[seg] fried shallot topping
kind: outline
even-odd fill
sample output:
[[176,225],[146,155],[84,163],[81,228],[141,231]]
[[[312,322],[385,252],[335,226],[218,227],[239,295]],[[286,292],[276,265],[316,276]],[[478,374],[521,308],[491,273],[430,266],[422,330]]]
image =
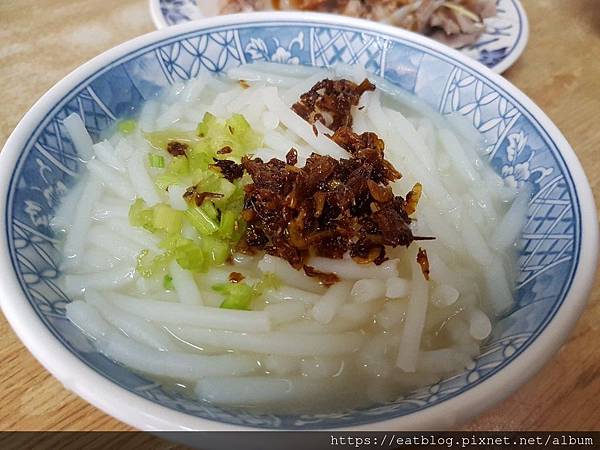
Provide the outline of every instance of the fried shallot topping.
[[222,160],[214,158],[212,159],[216,162],[212,165],[217,167],[225,179],[231,182],[243,176],[243,170],[242,166],[234,161],[228,160]]
[[[253,181],[245,187],[245,202],[242,216],[247,223],[245,238],[241,247],[247,250],[262,250],[286,260],[295,268],[304,270],[307,275],[317,277],[327,285],[337,281],[335,275],[320,273],[305,264],[306,258],[312,254],[339,259],[348,251],[357,263],[371,263],[380,264],[387,259],[385,247],[409,246],[415,239],[410,228],[409,207],[404,197],[395,195],[389,185],[402,176],[384,157],[384,142],[374,133],[355,134],[349,126],[351,119],[340,119],[343,115],[333,114],[335,124],[342,120],[343,126],[334,126],[336,132],[331,138],[349,152],[350,158],[337,160],[329,156],[323,156],[313,153],[302,168],[297,166],[297,152],[292,148],[284,161],[275,158],[265,162],[258,158],[243,157],[242,165]],[[359,95],[353,100],[342,104],[347,105],[358,104]],[[311,92],[318,93],[322,90],[320,82]],[[339,86],[349,86],[345,80],[340,80]],[[413,194],[413,202],[419,199]]]
[[429,280],[430,268],[426,250],[419,248],[419,250],[417,254],[417,262],[420,266],[424,277],[427,280]]
[[[291,148],[284,161],[274,158],[266,162],[259,158],[244,155],[240,166],[230,161],[217,162],[224,175],[234,171],[238,178],[245,170],[253,181],[245,186],[244,208],[241,215],[248,225],[237,250],[251,253],[261,250],[286,260],[296,269],[303,269],[307,276],[318,278],[324,285],[332,285],[340,279],[334,274],[320,272],[305,263],[311,254],[340,260],[347,252],[359,264],[380,264],[386,260],[386,247],[408,246],[414,241],[432,238],[413,236],[410,215],[414,213],[423,187],[417,183],[405,198],[394,194],[390,184],[401,178],[401,174],[384,156],[385,143],[373,132],[358,134],[352,130],[352,107],[358,105],[362,93],[376,89],[367,79],[359,85],[347,80],[323,80],[302,96],[291,108],[312,125],[319,120],[333,131],[331,139],[348,152],[349,158],[338,159],[313,153],[302,168],[298,166],[298,152]],[[427,279],[429,270],[425,251],[420,249],[418,260]]]
[[168,153],[175,157],[180,156],[185,156],[186,152],[189,148],[188,144],[179,142],[177,141],[170,141],[172,142],[168,142],[167,147],[166,149]]
[[228,280],[233,283],[238,283],[244,280],[245,279],[244,275],[238,272],[231,272],[228,277]]
[[322,123],[333,131],[337,131],[340,127],[352,127],[352,121],[351,108],[358,105],[361,95],[367,91],[373,91],[376,87],[366,78],[360,85],[348,80],[333,80],[325,79],[314,85],[312,89],[301,96],[299,101],[292,106],[292,110],[308,122],[312,124],[318,121]]
[[187,189],[183,195],[183,197],[187,202],[195,204],[197,206],[201,206],[206,199],[218,199],[223,197],[224,195],[220,193],[204,192],[198,191],[198,189],[195,185]]
[[328,286],[332,285],[339,281],[339,277],[333,273],[328,273],[319,271],[312,266],[304,265],[303,269],[306,275],[310,277],[316,277],[323,285]]

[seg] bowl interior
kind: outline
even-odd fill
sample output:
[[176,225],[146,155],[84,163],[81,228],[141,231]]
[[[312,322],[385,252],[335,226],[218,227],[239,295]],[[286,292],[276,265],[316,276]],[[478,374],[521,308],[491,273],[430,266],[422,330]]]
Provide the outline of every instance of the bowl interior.
[[[123,388],[146,399],[177,411],[208,419],[245,426],[303,429],[345,427],[401,416],[425,409],[463,393],[501,370],[530,345],[549,323],[565,299],[578,264],[581,238],[581,220],[577,194],[572,177],[553,139],[527,109],[500,86],[454,56],[448,56],[424,40],[410,38],[408,34],[390,35],[369,28],[287,20],[262,22],[256,19],[240,25],[223,25],[181,34],[140,47],[102,68],[64,94],[54,105],[27,140],[10,181],[7,203],[6,226],[12,264],[23,292],[39,317],[59,341],[85,364]],[[459,113],[469,119],[486,140],[486,151],[495,170],[511,185],[531,184],[534,191],[528,214],[528,221],[520,244],[519,265],[515,307],[497,324],[480,357],[463,373],[412,393],[392,404],[365,409],[321,415],[268,415],[227,409],[192,401],[122,367],[95,352],[91,344],[65,317],[65,305],[70,300],[56,284],[60,273],[58,244],[48,224],[60,199],[74,183],[81,168],[61,120],[73,112],[79,112],[94,139],[117,119],[126,115],[165,86],[194,77],[203,71],[220,72],[231,67],[259,61],[324,66],[340,63],[357,64],[412,93],[443,114]]]

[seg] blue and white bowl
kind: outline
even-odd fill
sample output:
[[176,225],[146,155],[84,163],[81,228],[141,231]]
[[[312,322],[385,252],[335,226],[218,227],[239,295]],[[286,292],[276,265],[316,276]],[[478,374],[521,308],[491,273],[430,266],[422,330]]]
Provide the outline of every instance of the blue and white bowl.
[[[218,17],[161,30],[127,42],[86,63],[51,89],[25,116],[7,142],[0,156],[0,209],[3,214],[0,235],[1,306],[4,313],[25,345],[66,387],[113,416],[137,428],[149,430],[229,430],[241,428],[314,429],[350,427],[357,430],[450,428],[506,397],[543,365],[564,341],[584,307],[595,272],[598,249],[597,216],[591,190],[572,148],[543,112],[510,83],[465,56],[412,33],[364,21],[318,14],[264,14]],[[62,121],[72,112],[79,112],[94,137],[116,120],[166,86],[206,71],[215,72],[258,61],[327,66],[340,62],[360,65],[409,91],[445,115],[457,112],[468,118],[488,143],[487,152],[495,170],[511,185],[527,182],[535,188],[521,244],[515,308],[498,322],[480,357],[463,373],[414,392],[392,404],[324,415],[274,415],[245,412],[199,403],[172,392],[95,352],[89,341],[65,317],[65,305],[70,300],[57,285],[60,252],[48,223],[61,197],[68,192],[81,168]]]

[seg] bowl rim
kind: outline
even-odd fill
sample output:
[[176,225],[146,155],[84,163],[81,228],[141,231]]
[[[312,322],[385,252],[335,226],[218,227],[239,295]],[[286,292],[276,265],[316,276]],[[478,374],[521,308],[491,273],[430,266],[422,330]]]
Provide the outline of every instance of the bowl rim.
[[[423,46],[458,62],[492,82],[508,93],[539,122],[540,126],[555,143],[571,176],[579,199],[581,218],[581,245],[578,265],[564,300],[553,317],[529,346],[503,369],[463,393],[417,412],[388,419],[340,428],[361,431],[426,429],[448,429],[478,414],[508,396],[541,368],[563,343],[584,308],[594,280],[598,257],[598,226],[596,209],[590,185],[573,150],[559,130],[534,102],[508,81],[481,64],[458,52],[422,36],[392,27],[359,19],[315,13],[271,12],[213,17],[154,31],[118,45],[78,67],[56,84],[36,102],[21,120],[6,142],[0,156],[0,210],[6,215],[10,179],[24,145],[44,118],[73,87],[102,72],[119,59],[134,54],[147,45],[152,45],[187,34],[224,26],[238,27],[263,22],[310,24],[329,26],[341,26],[388,36]],[[88,366],[68,350],[43,323],[27,300],[15,275],[9,255],[6,220],[1,220],[0,228],[0,272],[12,274],[0,283],[0,305],[13,330],[37,360],[67,388],[106,413],[136,428],[149,431],[168,430],[178,431],[201,430],[228,431],[260,429],[226,423],[181,413],[138,396],[117,385]]]

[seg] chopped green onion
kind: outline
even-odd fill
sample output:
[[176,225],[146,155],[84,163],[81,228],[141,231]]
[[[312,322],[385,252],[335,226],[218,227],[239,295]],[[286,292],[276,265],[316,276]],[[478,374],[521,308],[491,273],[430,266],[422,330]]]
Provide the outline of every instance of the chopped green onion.
[[231,210],[227,210],[224,212],[222,212],[221,217],[218,233],[221,237],[228,239],[232,237],[235,230],[237,217],[237,213]]
[[176,261],[182,268],[194,272],[206,272],[207,268],[203,250],[196,244],[189,240],[188,242],[175,248],[174,255]]
[[169,290],[173,290],[175,289],[172,276],[171,276],[167,274],[167,275],[164,276],[163,281],[163,285],[164,289]]
[[207,201],[205,200],[200,207],[212,220],[216,221],[218,220],[219,212],[212,201]]
[[212,264],[216,266],[224,264],[230,256],[230,248],[229,243],[226,242],[211,236],[204,236],[201,241],[201,245],[205,256]]
[[131,134],[136,128],[136,121],[135,121],[131,119],[126,119],[128,120],[123,120],[118,123],[117,127],[120,132],[124,134]]
[[147,250],[143,250],[137,258],[136,270],[143,278],[149,278],[165,271],[168,265],[172,259],[172,255],[168,252],[154,256]]
[[256,291],[258,295],[263,295],[266,291],[276,290],[280,288],[282,284],[280,279],[273,273],[267,272],[260,281],[257,282],[253,287],[255,291]]
[[198,207],[194,207],[185,211],[186,216],[194,227],[200,234],[205,236],[210,235],[217,231],[219,227],[215,220],[210,217],[204,210]]
[[182,212],[175,210],[168,205],[164,204],[158,204],[152,209],[153,215],[153,219],[152,224],[155,229],[164,231],[170,234],[178,233],[181,231],[183,216]]
[[145,202],[141,199],[137,198],[131,206],[129,212],[129,220],[131,225],[137,227],[141,227],[146,229],[151,232],[155,231],[153,224],[153,212],[151,209],[147,208]]
[[164,168],[165,166],[165,160],[163,156],[150,153],[149,156],[149,163],[150,167],[155,168]]
[[250,309],[251,302],[256,297],[256,293],[253,288],[244,283],[220,283],[212,287],[213,290],[224,296],[224,300],[220,306],[220,308],[230,309],[245,310]]

